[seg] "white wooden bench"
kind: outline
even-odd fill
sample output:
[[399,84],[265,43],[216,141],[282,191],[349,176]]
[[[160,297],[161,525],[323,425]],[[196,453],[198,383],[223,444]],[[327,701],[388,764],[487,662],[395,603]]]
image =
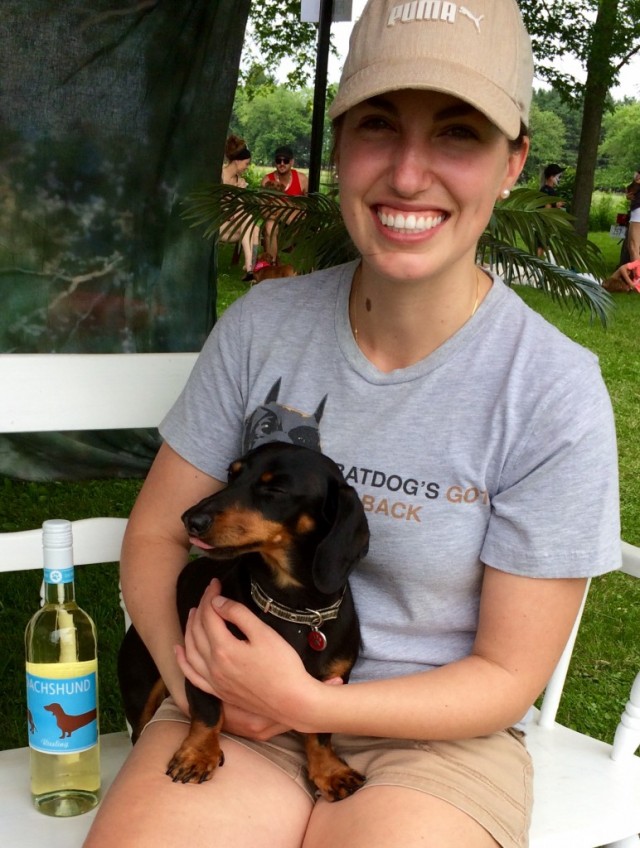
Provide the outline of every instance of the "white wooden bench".
[[[640,674],[635,683],[612,746],[559,725],[554,720],[580,621],[549,685],[540,711],[536,711],[526,733],[535,768],[534,806],[530,848],[595,848],[599,846],[640,847],[640,758],[633,754],[640,744]],[[0,384],[5,399],[0,409],[0,432],[28,432],[156,426],[178,394],[195,361],[195,354],[65,355],[0,354]],[[35,812],[30,803],[27,748],[0,752],[0,845],[32,848],[80,848],[94,813],[70,819],[52,819]],[[117,561],[126,520],[107,517],[74,522],[74,554],[78,565]],[[0,573],[41,568],[41,545],[40,528],[25,532],[0,534]],[[106,790],[130,748],[125,731],[101,736],[103,786]],[[640,549],[622,542],[624,564],[622,570],[633,577],[640,577]],[[624,705],[611,705],[622,712]]]

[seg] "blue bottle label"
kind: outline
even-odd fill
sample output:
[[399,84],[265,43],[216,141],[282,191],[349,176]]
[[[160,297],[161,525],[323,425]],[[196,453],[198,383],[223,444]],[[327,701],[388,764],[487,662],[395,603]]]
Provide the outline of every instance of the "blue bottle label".
[[52,585],[71,583],[74,581],[74,566],[62,568],[49,568],[45,567],[44,572],[44,582]]
[[27,662],[27,709],[29,744],[36,751],[53,754],[65,754],[80,753],[96,745],[98,740],[97,697],[97,664],[95,660],[86,662],[40,664]]

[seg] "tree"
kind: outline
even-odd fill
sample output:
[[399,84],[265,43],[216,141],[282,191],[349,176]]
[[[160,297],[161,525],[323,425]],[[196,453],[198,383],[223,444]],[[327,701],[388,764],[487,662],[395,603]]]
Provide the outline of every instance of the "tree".
[[[586,237],[602,121],[608,92],[617,79],[620,70],[640,49],[640,0],[532,0],[521,4],[522,14],[532,38],[535,55],[540,62],[536,70],[567,98],[581,96],[583,104],[583,117],[576,173],[574,204],[577,231]],[[550,61],[570,57],[577,58],[586,71],[586,82],[582,86],[569,74]]]
[[[252,86],[254,81],[250,78],[250,70],[259,64],[268,75],[272,75],[285,60],[292,66],[287,78],[287,83],[290,88],[300,88],[309,84],[314,66],[317,38],[316,24],[300,23],[301,0],[261,0],[251,4],[248,32],[250,37],[245,45],[243,63],[247,66],[249,74],[241,68],[241,78],[244,84]],[[249,88],[248,92],[251,97],[253,93]]]
[[604,118],[604,128],[605,136],[598,152],[604,161],[606,180],[608,184],[621,188],[627,185],[640,165],[640,102],[630,102],[619,106]]
[[541,171],[546,165],[552,162],[564,162],[565,156],[566,130],[562,120],[554,111],[543,111],[534,102],[531,107],[530,118],[531,146],[525,169],[525,177],[530,180],[538,182]]
[[285,86],[277,86],[271,90],[263,89],[250,99],[241,89],[237,93],[234,111],[238,132],[246,140],[254,160],[261,164],[272,164],[274,151],[277,147],[284,144],[290,145],[295,152],[296,163],[304,167],[308,162],[313,94],[312,90],[293,91]]
[[542,111],[551,112],[562,120],[565,131],[565,158],[558,160],[562,164],[569,164],[574,165],[577,161],[582,120],[582,103],[580,99],[570,98],[572,99],[563,98],[561,94],[553,88],[534,90],[533,103]]

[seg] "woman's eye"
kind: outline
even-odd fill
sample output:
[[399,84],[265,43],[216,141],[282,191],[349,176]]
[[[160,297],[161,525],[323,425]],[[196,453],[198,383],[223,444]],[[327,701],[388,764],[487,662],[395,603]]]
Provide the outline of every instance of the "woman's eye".
[[391,128],[389,123],[385,118],[378,116],[373,116],[362,119],[360,122],[360,127],[365,130],[374,131],[389,129]]
[[478,133],[473,127],[456,125],[449,127],[444,130],[443,134],[450,137],[463,140],[468,139],[478,139]]

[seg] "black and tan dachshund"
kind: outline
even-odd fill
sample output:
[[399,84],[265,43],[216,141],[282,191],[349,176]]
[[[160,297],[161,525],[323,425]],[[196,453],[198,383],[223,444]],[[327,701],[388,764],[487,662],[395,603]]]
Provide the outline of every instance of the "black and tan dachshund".
[[[346,683],[360,647],[359,626],[347,578],[353,567],[368,551],[369,535],[365,513],[355,490],[347,484],[335,463],[319,452],[274,441],[254,449],[230,466],[227,487],[188,510],[182,518],[192,543],[208,554],[190,562],[179,576],[177,586],[178,613],[184,630],[189,610],[195,607],[213,577],[221,578],[223,595],[241,602],[284,637],[299,653],[308,672],[321,681],[340,676]],[[224,715],[220,701],[187,682],[187,693],[191,714],[190,732],[170,763],[167,773],[174,781],[198,783],[209,779],[224,759],[219,740]],[[133,742],[166,693],[152,659],[132,626],[127,633],[119,654],[119,677],[127,718],[133,728]],[[351,794],[363,784],[364,777],[349,767],[332,749],[330,733],[307,734],[305,738],[309,776],[325,799],[338,800]],[[240,639],[243,635],[230,627]]]

